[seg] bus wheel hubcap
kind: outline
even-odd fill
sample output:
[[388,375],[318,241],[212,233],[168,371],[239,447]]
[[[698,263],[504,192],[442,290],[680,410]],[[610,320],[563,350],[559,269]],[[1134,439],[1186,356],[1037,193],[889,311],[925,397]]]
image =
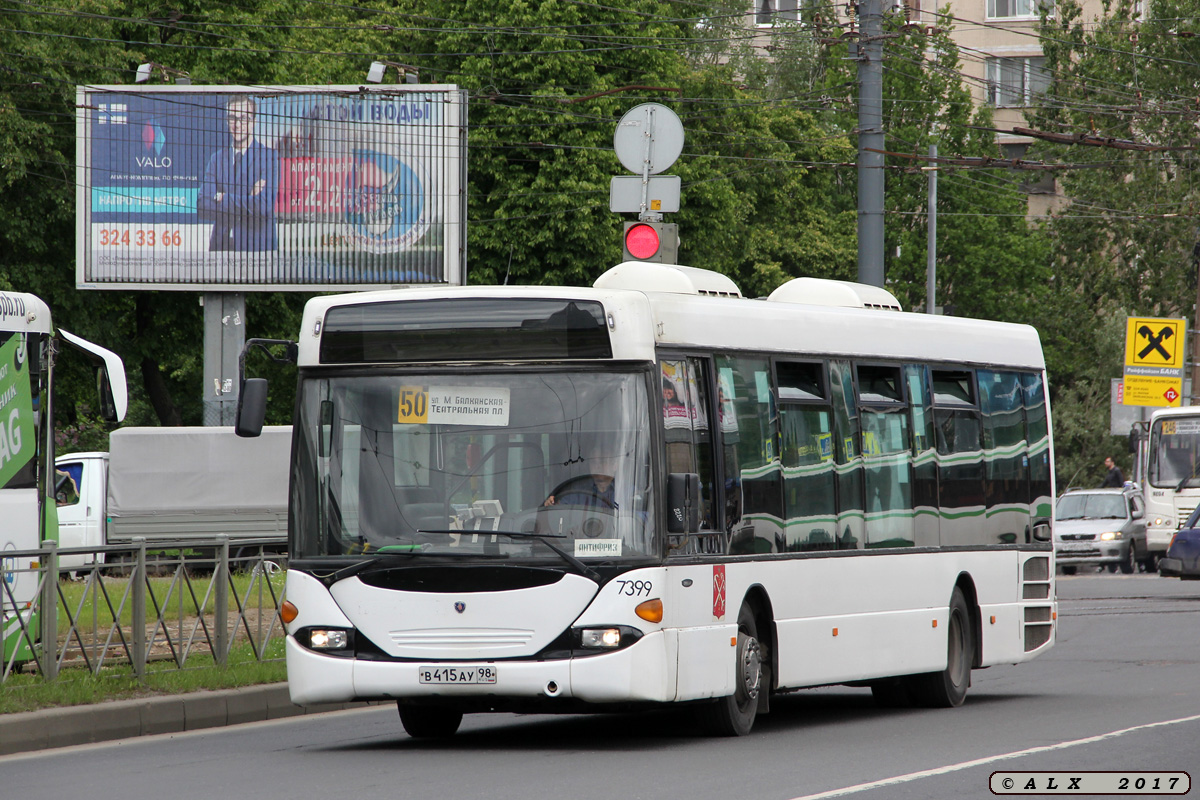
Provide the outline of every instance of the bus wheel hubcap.
[[741,663],[742,673],[742,687],[748,699],[753,700],[757,699],[760,687],[761,677],[761,650],[758,641],[753,638],[747,638],[743,646]]

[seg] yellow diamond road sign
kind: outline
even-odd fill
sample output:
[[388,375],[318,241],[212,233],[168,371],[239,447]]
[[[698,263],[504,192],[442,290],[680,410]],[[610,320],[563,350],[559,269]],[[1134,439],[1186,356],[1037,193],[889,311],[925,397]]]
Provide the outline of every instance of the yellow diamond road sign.
[[1124,404],[1150,406],[1179,406],[1181,399],[1182,381],[1185,358],[1186,320],[1181,319],[1129,317],[1127,323],[1124,375]]
[[1162,368],[1181,370],[1184,365],[1184,358],[1186,321],[1181,319],[1146,318],[1129,317],[1127,324],[1125,363],[1126,367],[1137,367]]

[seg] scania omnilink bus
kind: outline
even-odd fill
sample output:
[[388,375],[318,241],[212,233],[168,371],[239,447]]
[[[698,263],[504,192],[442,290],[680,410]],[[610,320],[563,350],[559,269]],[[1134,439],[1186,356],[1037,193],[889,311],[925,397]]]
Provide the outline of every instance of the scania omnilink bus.
[[[745,735],[776,692],[832,684],[868,685],[882,702],[954,707],[964,702],[973,668],[1027,661],[1053,646],[1056,612],[1050,539],[1053,458],[1043,356],[1036,332],[1027,326],[905,313],[883,289],[811,279],[792,280],[764,299],[745,299],[726,276],[693,268],[628,261],[608,271],[590,287],[473,287],[408,289],[315,298],[306,307],[298,344],[289,346],[299,365],[292,462],[286,620],[289,688],[294,703],[394,699],[407,732],[415,736],[450,736],[469,711],[580,712],[690,703],[716,734]],[[244,379],[238,433],[253,436],[265,410],[265,380]]]

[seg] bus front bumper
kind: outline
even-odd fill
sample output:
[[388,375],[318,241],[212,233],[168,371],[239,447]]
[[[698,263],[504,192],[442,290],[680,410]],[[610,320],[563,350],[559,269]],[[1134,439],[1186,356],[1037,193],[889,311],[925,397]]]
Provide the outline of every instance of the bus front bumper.
[[296,705],[363,700],[462,698],[550,699],[569,698],[594,703],[641,702],[667,702],[675,699],[675,673],[673,659],[669,659],[666,638],[661,631],[648,633],[633,645],[617,651],[578,658],[537,661],[530,660],[456,661],[375,661],[325,655],[300,646],[290,635],[285,646],[290,697]]

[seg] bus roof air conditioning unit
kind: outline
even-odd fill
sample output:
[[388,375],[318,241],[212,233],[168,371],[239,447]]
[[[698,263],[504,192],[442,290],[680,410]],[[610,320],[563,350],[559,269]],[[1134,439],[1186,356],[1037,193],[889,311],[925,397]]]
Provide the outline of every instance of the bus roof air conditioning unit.
[[790,280],[773,291],[767,299],[771,301],[802,304],[900,311],[903,310],[897,299],[889,292],[883,288],[853,282],[803,277]]
[[736,284],[728,277],[720,273],[693,267],[628,261],[611,268],[599,277],[593,285],[599,289],[626,289],[639,291],[740,298],[742,294]]

